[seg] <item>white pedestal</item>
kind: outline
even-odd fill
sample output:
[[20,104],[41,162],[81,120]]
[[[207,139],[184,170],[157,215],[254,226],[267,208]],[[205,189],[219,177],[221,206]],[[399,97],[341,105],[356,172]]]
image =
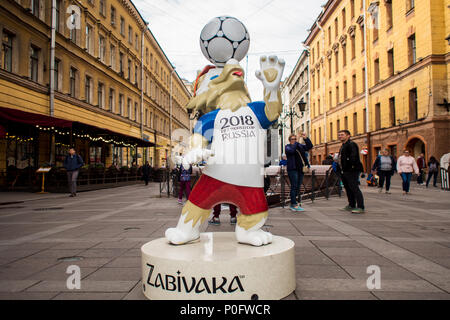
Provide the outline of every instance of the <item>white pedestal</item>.
[[179,299],[188,300],[223,300],[227,299],[238,300],[258,299],[263,300],[276,300],[286,297],[295,290],[296,283],[295,272],[294,242],[284,237],[274,236],[271,244],[259,247],[237,243],[233,232],[219,232],[215,233],[202,233],[199,242],[178,246],[170,244],[164,237],[149,242],[142,246],[142,273],[143,293],[147,298],[157,300],[166,299],[175,300]]

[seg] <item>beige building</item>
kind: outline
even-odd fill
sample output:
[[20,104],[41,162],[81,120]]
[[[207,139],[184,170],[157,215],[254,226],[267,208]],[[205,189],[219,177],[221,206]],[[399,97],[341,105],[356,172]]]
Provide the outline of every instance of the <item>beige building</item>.
[[170,134],[177,128],[189,128],[188,114],[184,108],[191,96],[135,6],[128,0],[56,0],[56,7],[52,8],[52,0],[2,0],[0,4],[0,36],[2,43],[0,50],[0,169],[3,177],[7,176],[8,167],[35,168],[47,163],[60,166],[69,146],[74,145],[87,164],[101,164],[108,167],[113,164],[119,167],[143,164],[147,160],[155,167],[166,166],[171,143]]
[[314,24],[305,42],[310,47],[311,85],[311,127],[314,146],[313,163],[319,163],[327,154],[338,152],[341,144],[337,141],[337,131],[348,128],[361,149],[366,149],[368,154],[361,157],[366,168],[372,164],[376,156],[382,148],[389,148],[394,156],[400,156],[406,147],[417,157],[420,152],[424,152],[427,158],[434,156],[438,158],[449,151],[450,125],[449,111],[443,102],[449,100],[450,45],[446,38],[450,33],[450,15],[447,0],[384,1],[354,0],[329,0]]

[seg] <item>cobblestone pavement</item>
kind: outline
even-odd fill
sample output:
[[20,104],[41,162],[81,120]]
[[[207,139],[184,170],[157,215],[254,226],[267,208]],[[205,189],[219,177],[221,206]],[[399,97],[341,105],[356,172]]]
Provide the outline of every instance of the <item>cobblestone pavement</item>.
[[[145,299],[141,291],[140,247],[150,240],[162,237],[166,228],[175,225],[181,208],[175,199],[159,198],[159,185],[155,183],[148,186],[138,185],[80,193],[75,199],[64,195],[40,195],[0,193],[0,286],[0,299]],[[393,181],[392,194],[378,193],[376,188],[363,187],[367,210],[362,216],[338,210],[346,205],[345,195],[341,198],[335,197],[304,203],[305,212],[295,214],[288,209],[272,208],[265,228],[274,234],[287,237],[295,241],[297,290],[285,299],[450,299],[450,193],[436,188],[426,189],[413,183],[412,195],[406,196],[401,195],[400,180],[396,177]],[[66,285],[68,266],[74,264],[81,268],[81,290],[69,290]],[[367,268],[372,265],[379,266],[381,274],[381,289],[367,289],[368,276]],[[227,210],[221,216],[221,226],[202,225],[202,231],[232,231]],[[66,261],[68,257],[84,257],[78,261]]]

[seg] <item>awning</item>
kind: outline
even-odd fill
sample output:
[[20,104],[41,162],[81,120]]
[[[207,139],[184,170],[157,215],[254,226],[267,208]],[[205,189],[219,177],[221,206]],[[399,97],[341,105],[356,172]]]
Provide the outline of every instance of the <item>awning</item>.
[[0,120],[6,120],[6,124],[11,121],[28,124],[34,126],[62,128],[72,128],[75,135],[76,132],[83,133],[89,133],[96,136],[101,136],[109,140],[114,136],[115,140],[119,140],[122,142],[140,147],[150,147],[154,146],[154,143],[135,137],[122,134],[103,128],[75,121],[71,121],[34,113],[8,108],[0,107]]
[[33,125],[38,125],[48,127],[72,127],[72,121],[65,120],[39,114],[27,112],[15,109],[0,107],[0,119],[5,119],[9,121],[13,121]]

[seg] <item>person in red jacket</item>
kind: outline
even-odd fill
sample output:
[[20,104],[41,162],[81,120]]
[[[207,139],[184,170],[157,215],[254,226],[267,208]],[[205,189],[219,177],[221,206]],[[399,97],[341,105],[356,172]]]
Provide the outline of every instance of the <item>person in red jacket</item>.
[[424,169],[427,168],[425,157],[424,153],[420,153],[419,157],[417,159],[417,165],[419,169],[419,173],[417,177],[417,182],[419,185],[423,185],[423,179]]

